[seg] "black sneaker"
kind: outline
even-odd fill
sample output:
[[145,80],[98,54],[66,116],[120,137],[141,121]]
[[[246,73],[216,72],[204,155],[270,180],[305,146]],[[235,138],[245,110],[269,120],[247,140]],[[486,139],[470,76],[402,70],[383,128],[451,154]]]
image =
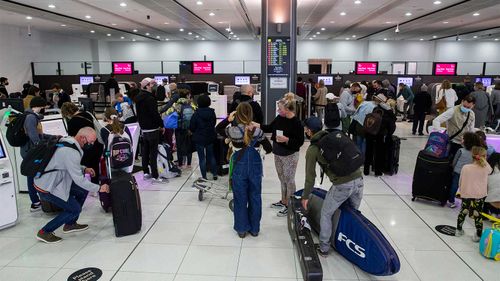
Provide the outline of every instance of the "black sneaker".
[[31,204],[30,211],[31,212],[36,212],[41,210],[41,202],[39,202]]
[[238,236],[243,239],[244,238],[246,237],[246,232],[242,233],[238,233]]
[[256,237],[260,234],[257,232],[256,233],[250,232],[250,233],[252,237]]
[[53,232],[48,233],[43,231],[44,230],[41,230],[37,233],[36,238],[36,239],[45,243],[52,244],[62,241],[62,238],[55,236]]
[[279,201],[271,204],[271,208],[282,209],[280,208],[286,207],[285,204],[282,203],[281,200]]

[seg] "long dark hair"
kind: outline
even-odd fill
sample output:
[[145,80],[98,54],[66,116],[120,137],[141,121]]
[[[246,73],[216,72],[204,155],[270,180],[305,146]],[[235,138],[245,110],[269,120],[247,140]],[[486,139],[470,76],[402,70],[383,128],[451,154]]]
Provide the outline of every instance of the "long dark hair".
[[118,116],[118,112],[113,108],[108,108],[105,110],[104,117],[105,119],[109,121],[112,121],[111,126],[111,132],[114,134],[123,134],[124,130],[124,126],[119,120]]

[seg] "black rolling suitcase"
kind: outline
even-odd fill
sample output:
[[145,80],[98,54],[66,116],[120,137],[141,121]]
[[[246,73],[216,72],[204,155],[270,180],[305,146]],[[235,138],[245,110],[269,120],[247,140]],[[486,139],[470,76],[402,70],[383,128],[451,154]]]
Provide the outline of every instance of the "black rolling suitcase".
[[399,159],[400,153],[401,139],[397,136],[393,135],[388,143],[387,148],[387,157],[384,172],[389,175],[393,175],[398,173],[399,167]]
[[[217,137],[216,141],[214,145],[214,151],[217,167],[218,175],[221,176],[227,175],[229,172],[229,163],[227,160],[227,155],[229,147],[228,146],[225,142],[225,140],[223,136],[217,135]],[[209,171],[209,167],[207,167],[208,172]]]
[[293,197],[291,197],[289,203],[291,209],[288,213],[288,225],[289,233],[293,242],[296,244],[299,258],[300,265],[304,281],[319,281],[323,280],[323,273],[321,263],[317,254],[314,242],[311,234],[311,230],[300,200]]
[[[140,231],[142,226],[142,212],[139,192],[136,181],[132,174],[121,170],[111,172],[108,164],[108,174],[111,182],[110,187],[113,219],[116,237],[131,235]],[[109,164],[109,159],[107,163]]]
[[444,206],[448,198],[450,187],[452,170],[448,158],[437,158],[427,154],[423,151],[420,151],[417,158],[413,179],[412,188],[413,201],[417,198],[421,198],[440,202]]

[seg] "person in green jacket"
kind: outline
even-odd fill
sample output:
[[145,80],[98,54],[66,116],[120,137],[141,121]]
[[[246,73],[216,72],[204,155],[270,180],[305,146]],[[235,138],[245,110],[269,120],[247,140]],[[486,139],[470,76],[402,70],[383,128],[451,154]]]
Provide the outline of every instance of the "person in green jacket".
[[399,91],[397,97],[398,98],[402,95],[405,101],[404,108],[404,116],[403,121],[406,121],[407,118],[409,113],[412,109],[413,105],[414,94],[410,88],[410,87],[403,83],[399,83]]
[[332,186],[326,195],[321,212],[320,225],[319,245],[318,252],[323,257],[327,256],[330,248],[330,238],[332,234],[332,217],[341,204],[348,200],[353,208],[358,209],[361,203],[363,192],[363,180],[361,170],[359,169],[349,175],[341,177],[335,175],[332,171],[327,168],[327,161],[321,154],[319,146],[316,145],[320,139],[329,133],[326,131],[322,130],[323,126],[321,119],[317,117],[310,117],[304,121],[306,138],[310,139],[311,144],[308,148],[306,154],[306,175],[303,194],[302,195],[302,204],[305,210],[307,210],[308,200],[315,183],[316,173],[316,163],[320,163],[319,164],[332,183]]

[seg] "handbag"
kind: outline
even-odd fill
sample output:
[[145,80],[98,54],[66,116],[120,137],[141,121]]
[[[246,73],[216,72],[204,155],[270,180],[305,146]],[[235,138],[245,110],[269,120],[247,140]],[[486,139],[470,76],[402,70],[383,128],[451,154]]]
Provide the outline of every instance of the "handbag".
[[443,110],[447,108],[447,104],[445,96],[445,92],[444,89],[442,89],[443,93],[443,95],[441,99],[436,104],[436,109],[441,110]]

